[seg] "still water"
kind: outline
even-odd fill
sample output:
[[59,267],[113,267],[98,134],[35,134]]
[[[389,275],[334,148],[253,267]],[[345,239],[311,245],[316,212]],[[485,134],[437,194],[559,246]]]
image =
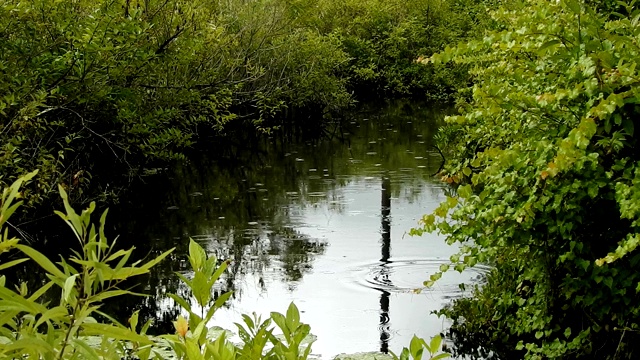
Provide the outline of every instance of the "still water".
[[311,352],[327,360],[337,354],[371,351],[400,351],[415,334],[428,339],[447,328],[447,321],[430,314],[461,294],[459,283],[473,281],[477,273],[447,273],[433,288],[418,293],[414,291],[456,251],[436,235],[412,237],[407,234],[423,214],[430,212],[444,199],[448,188],[434,177],[444,160],[431,144],[432,138],[444,115],[443,111],[429,106],[403,103],[364,109],[352,118],[333,125],[313,140],[302,141],[294,134],[280,134],[263,141],[260,146],[243,149],[238,143],[233,150],[213,147],[209,151],[226,154],[226,160],[211,160],[204,156],[162,174],[145,177],[145,182],[118,212],[128,214],[116,224],[122,238],[144,250],[157,252],[176,246],[176,254],[146,280],[145,290],[156,296],[120,305],[141,308],[146,316],[160,319],[159,324],[169,326],[179,310],[164,294],[171,292],[186,293],[172,272],[189,273],[185,256],[189,238],[196,240],[211,254],[234,261],[217,291],[234,291],[233,298],[214,317],[213,325],[233,330],[242,313],[256,312],[264,317],[271,311],[284,312],[291,301],[301,310],[301,321],[308,323],[317,339]]

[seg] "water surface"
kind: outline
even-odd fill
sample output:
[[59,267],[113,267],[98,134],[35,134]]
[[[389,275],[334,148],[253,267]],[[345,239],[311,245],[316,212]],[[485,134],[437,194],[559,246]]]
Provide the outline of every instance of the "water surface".
[[444,111],[429,106],[404,103],[365,109],[346,121],[337,122],[311,140],[294,133],[281,133],[254,147],[217,148],[213,144],[208,151],[226,154],[224,160],[205,155],[160,175],[150,176],[118,212],[128,214],[117,226],[124,240],[144,249],[157,252],[176,246],[176,254],[146,280],[146,290],[156,296],[127,305],[132,308],[142,308],[144,316],[160,318],[158,325],[169,328],[179,309],[163,295],[170,291],[189,296],[172,271],[189,273],[185,256],[189,238],[195,239],[211,254],[234,261],[216,291],[234,291],[234,297],[214,317],[214,325],[233,330],[242,313],[256,312],[267,317],[270,311],[285,312],[290,302],[294,301],[317,338],[312,352],[326,359],[340,353],[392,350],[396,352],[408,345],[413,334],[428,338],[447,328],[447,321],[430,314],[461,294],[458,284],[474,278],[476,273],[447,273],[433,288],[417,293],[416,289],[456,251],[437,236],[409,237],[407,233],[423,214],[430,212],[443,200],[448,189],[432,175],[442,166],[442,157],[431,145],[432,138],[443,117]]

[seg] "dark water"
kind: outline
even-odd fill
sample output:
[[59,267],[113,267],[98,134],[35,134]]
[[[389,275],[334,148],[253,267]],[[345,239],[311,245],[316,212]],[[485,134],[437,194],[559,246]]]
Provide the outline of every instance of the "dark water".
[[447,273],[433,288],[418,294],[413,292],[456,251],[437,236],[411,237],[406,234],[422,215],[433,210],[445,197],[446,187],[432,176],[442,165],[442,158],[431,145],[431,140],[443,117],[444,111],[429,106],[403,103],[369,108],[341,124],[337,123],[312,140],[298,142],[294,134],[280,134],[262,142],[260,146],[211,147],[210,152],[225,154],[225,160],[211,160],[206,156],[199,157],[188,164],[148,177],[116,211],[121,218],[114,226],[121,235],[121,242],[137,245],[140,254],[155,253],[177,246],[177,252],[144,281],[144,291],[156,295],[146,299],[134,299],[114,305],[123,313],[140,307],[144,316],[158,318],[157,326],[172,332],[170,323],[177,315],[177,307],[164,294],[171,292],[189,295],[172,272],[188,272],[185,255],[190,237],[196,240],[210,253],[234,261],[217,291],[235,291],[232,300],[214,316],[213,325],[233,330],[242,313],[258,312],[267,316],[271,310],[283,312],[293,300],[317,337],[312,352],[328,359],[338,353],[398,350],[408,345],[413,334],[428,338],[444,330],[448,323],[430,314],[461,293],[458,284],[474,278],[477,274]]

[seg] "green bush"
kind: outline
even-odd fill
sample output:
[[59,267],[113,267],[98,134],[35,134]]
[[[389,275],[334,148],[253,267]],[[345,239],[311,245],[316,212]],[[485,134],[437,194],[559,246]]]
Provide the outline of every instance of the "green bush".
[[[487,32],[483,38],[449,49],[424,61],[454,61],[468,65],[475,82],[472,101],[461,105],[461,115],[449,117],[440,137],[451,156],[443,178],[458,190],[432,214],[426,215],[416,233],[435,230],[445,235],[449,243],[461,243],[461,252],[451,258],[451,267],[460,271],[481,262],[494,265],[487,277],[487,283],[477,288],[471,298],[457,301],[444,313],[453,318],[453,333],[460,339],[471,340],[470,349],[484,348],[501,358],[523,357],[529,359],[634,358],[638,355],[640,267],[638,250],[640,159],[635,122],[640,113],[638,24],[639,12],[631,3],[618,15],[603,14],[576,0],[553,2],[533,0],[492,13],[498,30]],[[435,273],[425,285],[430,285],[441,276]]]
[[456,89],[464,85],[468,79],[464,66],[420,66],[415,60],[421,55],[430,55],[435,52],[443,50],[445,46],[466,38],[486,25],[484,12],[485,3],[461,0],[453,2],[434,0],[421,0],[412,2],[371,0],[361,1],[349,0],[340,2],[332,1],[319,1],[313,15],[308,17],[307,26],[316,29],[323,34],[334,34],[339,37],[343,50],[349,55],[349,61],[343,69],[343,75],[348,81],[348,86],[360,96],[425,96],[432,100],[449,100]]

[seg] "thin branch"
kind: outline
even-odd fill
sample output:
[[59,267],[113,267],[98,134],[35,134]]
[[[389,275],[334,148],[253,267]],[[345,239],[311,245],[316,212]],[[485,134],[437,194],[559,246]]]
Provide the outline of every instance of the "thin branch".
[[436,145],[432,145],[432,147],[436,149],[442,158],[442,162],[437,171],[433,174],[430,176],[435,176],[442,171],[446,162],[446,159],[443,153],[440,148]]

